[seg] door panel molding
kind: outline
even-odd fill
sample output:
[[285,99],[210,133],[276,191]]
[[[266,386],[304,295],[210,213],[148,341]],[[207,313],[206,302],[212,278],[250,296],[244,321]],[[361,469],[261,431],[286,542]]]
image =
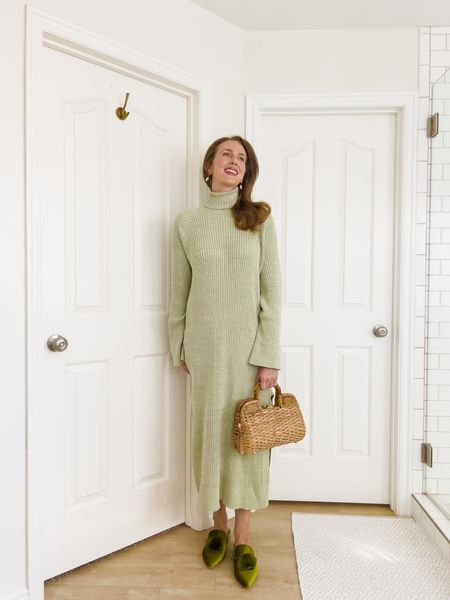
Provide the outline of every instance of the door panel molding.
[[257,147],[261,120],[275,116],[343,114],[395,114],[398,126],[396,130],[394,236],[392,362],[390,454],[390,506],[397,515],[411,515],[412,479],[411,457],[412,453],[412,416],[413,410],[414,356],[413,352],[415,280],[414,276],[415,254],[414,244],[416,215],[415,172],[416,138],[415,134],[417,93],[401,93],[310,94],[246,95],[246,137]]
[[[38,390],[42,389],[41,383],[42,371],[38,357],[41,351],[42,341],[37,334],[37,309],[41,283],[38,275],[39,249],[35,247],[39,229],[36,207],[37,190],[36,155],[36,129],[34,125],[39,117],[35,110],[38,86],[41,77],[39,56],[42,48],[46,47],[166,90],[185,98],[188,106],[187,123],[187,209],[196,206],[204,193],[204,188],[201,184],[201,154],[209,142],[211,118],[211,83],[195,75],[148,56],[27,5],[26,60],[26,163],[25,183],[26,187],[27,271],[27,524],[28,597],[33,600],[44,600],[44,585],[40,560],[40,535],[39,504],[40,490],[39,486],[38,425],[39,413]],[[191,477],[189,435],[186,435],[186,522],[192,526],[200,526],[201,516],[195,511],[195,486]],[[190,388],[186,385],[186,433],[190,432]]]

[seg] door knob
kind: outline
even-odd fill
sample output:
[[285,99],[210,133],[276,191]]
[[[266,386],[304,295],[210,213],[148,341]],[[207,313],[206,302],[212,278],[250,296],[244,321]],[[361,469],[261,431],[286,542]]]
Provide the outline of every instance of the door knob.
[[66,350],[68,346],[68,343],[67,339],[60,335],[54,335],[49,337],[47,341],[47,345],[50,350],[54,352],[62,352]]
[[376,337],[385,337],[388,333],[388,328],[383,325],[375,325],[373,328],[373,332]]

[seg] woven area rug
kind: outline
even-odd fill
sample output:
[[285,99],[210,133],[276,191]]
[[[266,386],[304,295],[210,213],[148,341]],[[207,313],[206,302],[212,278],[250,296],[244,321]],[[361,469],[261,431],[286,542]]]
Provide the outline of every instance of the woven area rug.
[[450,565],[435,548],[412,518],[392,517],[292,513],[292,524],[298,571],[303,600],[450,600]]

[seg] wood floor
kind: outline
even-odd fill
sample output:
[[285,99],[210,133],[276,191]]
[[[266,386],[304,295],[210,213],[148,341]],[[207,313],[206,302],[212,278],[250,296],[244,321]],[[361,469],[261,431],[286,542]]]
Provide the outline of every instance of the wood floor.
[[[251,517],[250,543],[254,548],[260,567],[260,575],[252,588],[244,589],[234,578],[232,557],[233,540],[231,536],[226,559],[214,569],[209,569],[203,564],[201,552],[208,531],[197,532],[184,525],[179,526],[53,579],[45,584],[45,600],[173,600],[186,598],[198,600],[236,600],[251,596],[258,600],[301,600],[301,595],[297,572],[291,525],[291,513],[296,512],[371,515],[394,515],[389,507],[384,505],[284,502],[272,501],[267,509],[255,512]],[[228,522],[233,532],[233,518]]]

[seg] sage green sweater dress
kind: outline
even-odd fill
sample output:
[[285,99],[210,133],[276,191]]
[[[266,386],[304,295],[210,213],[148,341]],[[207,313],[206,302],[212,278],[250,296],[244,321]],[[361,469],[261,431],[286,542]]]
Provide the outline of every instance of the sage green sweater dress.
[[[268,503],[269,465],[269,450],[243,457],[233,448],[232,435],[236,407],[241,400],[252,396],[259,366],[280,369],[280,326],[281,314],[279,257],[273,216],[269,216],[259,232],[245,231],[236,228],[231,209],[237,199],[238,188],[230,192],[211,193],[203,206],[179,213],[174,222],[171,243],[171,294],[168,323],[170,350],[174,367],[185,361],[191,377],[191,444],[193,469],[199,496],[199,510],[211,513],[219,508],[219,498],[230,508],[257,509],[266,507]],[[273,389],[259,391],[261,404],[269,403]]]

